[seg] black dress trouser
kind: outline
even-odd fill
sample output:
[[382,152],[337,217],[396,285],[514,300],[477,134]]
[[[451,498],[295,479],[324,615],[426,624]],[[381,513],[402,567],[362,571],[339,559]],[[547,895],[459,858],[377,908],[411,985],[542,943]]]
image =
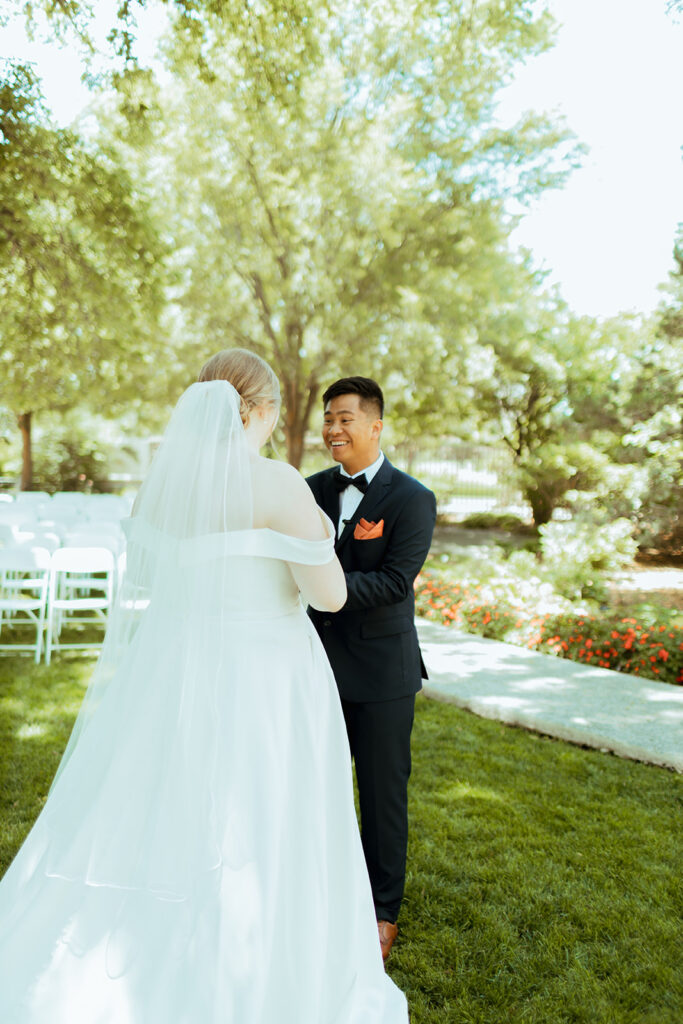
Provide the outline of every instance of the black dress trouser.
[[359,796],[362,843],[371,884],[377,919],[395,922],[398,916],[405,883],[408,830],[408,782],[411,770],[410,738],[414,718],[415,694],[392,700],[368,703],[342,702],[351,752],[355,765]]

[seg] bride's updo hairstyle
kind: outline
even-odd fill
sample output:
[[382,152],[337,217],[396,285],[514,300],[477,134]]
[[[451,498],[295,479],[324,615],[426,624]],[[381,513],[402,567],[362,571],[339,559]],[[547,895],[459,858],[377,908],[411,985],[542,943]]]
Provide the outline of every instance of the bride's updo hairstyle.
[[263,405],[271,405],[278,409],[281,401],[279,382],[271,367],[259,356],[245,349],[236,348],[219,352],[206,362],[199,373],[198,382],[226,379],[233,386],[240,396],[240,413],[243,424],[247,424],[251,410]]

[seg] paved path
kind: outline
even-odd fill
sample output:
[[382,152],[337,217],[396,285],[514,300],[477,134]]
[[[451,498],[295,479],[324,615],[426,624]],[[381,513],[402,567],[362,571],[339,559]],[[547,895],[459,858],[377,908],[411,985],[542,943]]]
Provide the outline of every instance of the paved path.
[[417,629],[430,678],[423,691],[427,696],[452,702],[479,715],[522,726],[559,738],[683,772],[683,688],[537,653],[524,648],[482,638],[418,618]]

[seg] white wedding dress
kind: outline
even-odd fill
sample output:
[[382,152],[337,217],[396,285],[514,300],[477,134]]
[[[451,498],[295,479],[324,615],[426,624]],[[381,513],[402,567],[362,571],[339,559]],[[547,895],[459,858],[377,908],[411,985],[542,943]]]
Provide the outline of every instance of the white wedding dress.
[[143,516],[133,523],[131,543],[141,551],[135,578],[122,587],[118,636],[108,640],[70,744],[43,811],[0,886],[0,1021],[4,1024],[408,1024],[405,998],[384,972],[370,890],[354,810],[349,750],[336,686],[322,646],[306,614],[288,563],[319,565],[330,561],[334,541],[303,541],[266,529],[242,529],[200,534],[186,528],[172,542]]

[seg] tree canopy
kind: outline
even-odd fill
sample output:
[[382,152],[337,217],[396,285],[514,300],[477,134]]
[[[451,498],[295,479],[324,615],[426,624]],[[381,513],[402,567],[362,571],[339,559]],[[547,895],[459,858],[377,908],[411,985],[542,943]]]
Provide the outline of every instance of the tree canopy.
[[[57,128],[50,118],[31,67],[6,62],[0,81],[0,280],[8,297],[1,329],[3,378],[0,402],[20,419],[27,445],[31,414],[82,405],[127,408],[146,394],[170,401],[214,350],[242,343],[270,360],[282,382],[284,433],[289,461],[299,466],[319,391],[335,376],[354,372],[376,376],[384,384],[396,439],[471,435],[508,445],[537,523],[547,522],[557,504],[580,501],[580,492],[673,535],[681,485],[680,413],[683,256],[679,236],[668,300],[654,320],[622,317],[603,322],[574,315],[523,255],[510,252],[511,209],[564,182],[581,152],[562,124],[532,112],[506,126],[496,116],[496,95],[519,63],[553,45],[552,18],[528,0],[387,0],[380,4],[283,0],[258,5],[236,0],[159,0],[170,14],[161,63],[146,69],[138,63],[136,15],[150,5],[144,0],[120,0],[109,38],[109,86],[92,107],[97,131]],[[91,5],[83,0],[24,0],[12,6],[30,20],[43,15],[55,36],[79,38],[85,58],[94,49]]]
[[85,142],[70,131],[52,126],[36,81],[29,68],[16,65],[0,90],[0,287],[5,295],[0,330],[2,373],[0,403],[15,413],[24,436],[25,453],[22,485],[30,486],[30,428],[32,413],[69,408],[87,393],[90,401],[118,408],[136,392],[139,365],[150,361],[156,320],[162,299],[158,233],[146,214],[145,202],[111,148]]
[[[548,19],[533,20],[525,3],[479,3],[466,20],[459,9],[436,2],[388,2],[372,9],[351,0],[331,13],[322,8],[307,22],[316,57],[296,39],[278,37],[277,62],[288,70],[273,84],[269,62],[258,59],[259,41],[208,15],[194,36],[181,17],[166,50],[173,86],[150,92],[137,106],[159,108],[161,117],[146,150],[167,197],[170,230],[183,287],[176,296],[186,357],[197,365],[197,351],[236,342],[253,346],[272,362],[283,384],[285,433],[289,460],[299,465],[305,433],[322,380],[347,371],[387,373],[407,387],[430,366],[434,403],[449,404],[448,388],[464,355],[465,337],[500,265],[512,262],[507,249],[506,197],[526,198],[567,174],[574,154],[556,152],[567,137],[541,118],[530,117],[506,132],[496,125],[492,98],[514,61],[551,43]],[[420,409],[425,396],[416,394],[412,408]]]

